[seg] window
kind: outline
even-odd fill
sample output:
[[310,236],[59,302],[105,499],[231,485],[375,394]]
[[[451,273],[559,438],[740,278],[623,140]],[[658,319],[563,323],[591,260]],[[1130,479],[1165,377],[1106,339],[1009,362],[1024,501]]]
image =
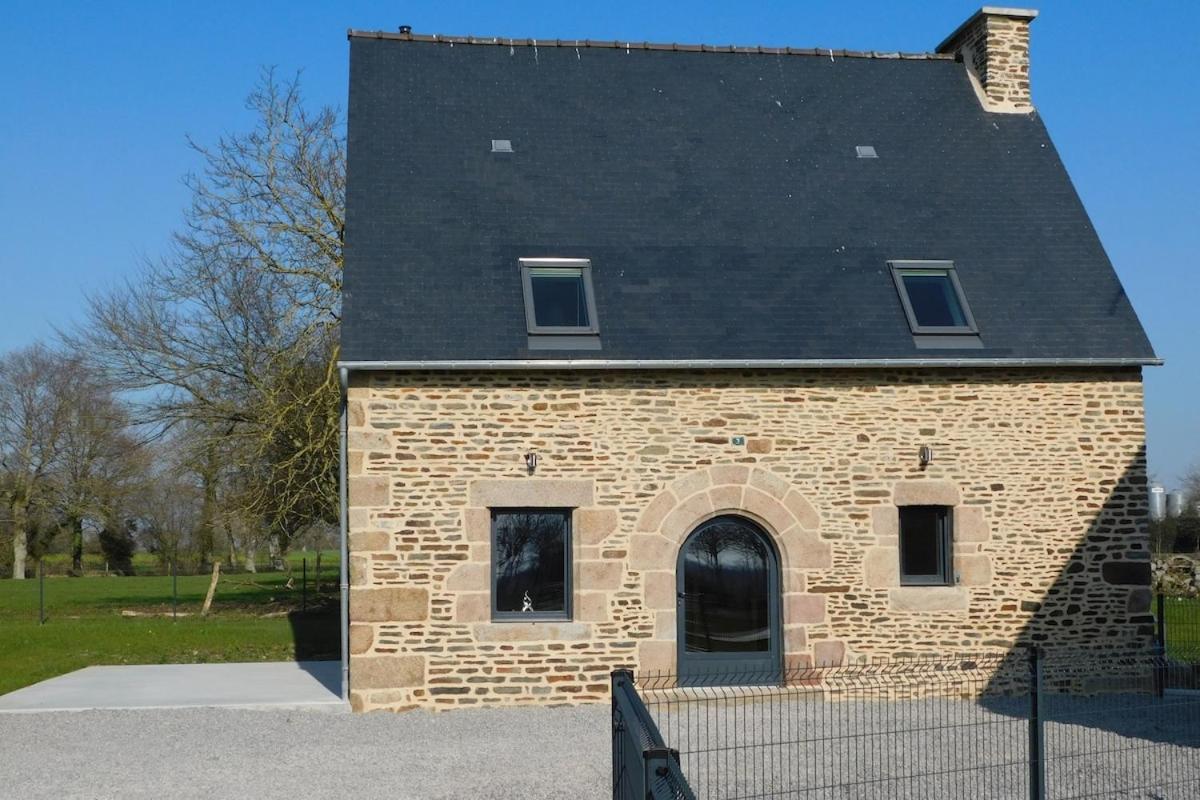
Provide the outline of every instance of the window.
[[893,261],[890,265],[904,311],[914,334],[975,334],[978,330],[951,262],[929,262]]
[[954,585],[952,550],[952,509],[945,506],[901,506],[899,510],[900,581],[902,585]]
[[570,620],[570,510],[507,509],[492,511],[493,620]]
[[599,331],[592,287],[590,261],[581,259],[552,259],[534,258],[520,260],[527,325],[529,334],[595,334]]

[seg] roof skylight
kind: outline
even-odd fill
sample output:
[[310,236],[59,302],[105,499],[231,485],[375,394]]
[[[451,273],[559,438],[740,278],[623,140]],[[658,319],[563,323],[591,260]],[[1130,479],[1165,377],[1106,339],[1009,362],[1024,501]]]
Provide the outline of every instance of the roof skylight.
[[978,330],[951,261],[891,261],[890,266],[900,299],[913,334],[975,334]]
[[583,259],[532,258],[520,260],[527,325],[529,334],[595,334],[599,331],[592,287],[590,261]]

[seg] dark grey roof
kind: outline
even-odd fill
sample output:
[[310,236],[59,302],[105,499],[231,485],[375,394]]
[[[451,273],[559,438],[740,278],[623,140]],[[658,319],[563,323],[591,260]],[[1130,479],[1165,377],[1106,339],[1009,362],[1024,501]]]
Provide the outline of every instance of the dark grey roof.
[[[678,52],[641,48],[401,41],[351,36],[346,256],[342,357],[345,362],[564,359],[645,360],[919,359],[1152,360],[1155,355],[1038,115],[984,112],[960,63],[940,58],[875,58],[748,52]],[[602,349],[589,351],[529,350],[517,259],[538,256],[585,257],[592,261]],[[917,349],[886,265],[892,259],[952,259],[981,332],[982,350]],[[491,153],[492,139],[511,139],[513,154]],[[857,158],[857,145],[873,145],[879,158]]]

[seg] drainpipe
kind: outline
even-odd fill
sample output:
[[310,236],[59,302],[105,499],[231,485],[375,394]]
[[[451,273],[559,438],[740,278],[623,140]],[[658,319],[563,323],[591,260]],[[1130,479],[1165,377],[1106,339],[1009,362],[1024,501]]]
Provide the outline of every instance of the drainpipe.
[[339,490],[340,508],[340,588],[341,661],[341,693],[343,701],[349,701],[349,561],[348,538],[348,493],[347,470],[348,418],[348,384],[349,370],[344,367],[338,369],[341,389],[340,406]]

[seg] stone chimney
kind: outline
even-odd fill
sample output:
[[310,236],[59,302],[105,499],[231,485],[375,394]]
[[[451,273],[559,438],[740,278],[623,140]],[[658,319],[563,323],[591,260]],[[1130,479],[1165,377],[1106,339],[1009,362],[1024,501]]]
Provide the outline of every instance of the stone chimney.
[[937,53],[953,53],[963,61],[986,109],[995,112],[1026,113],[1033,110],[1029,77],[1029,25],[1039,12],[1030,9],[984,6],[961,25],[937,47]]

